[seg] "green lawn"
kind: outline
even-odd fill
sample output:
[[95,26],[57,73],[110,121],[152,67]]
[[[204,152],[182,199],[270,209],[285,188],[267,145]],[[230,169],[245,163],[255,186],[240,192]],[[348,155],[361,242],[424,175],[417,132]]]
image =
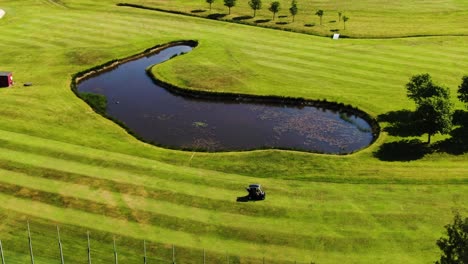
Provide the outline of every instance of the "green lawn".
[[[16,84],[13,88],[0,90],[0,232],[7,263],[25,263],[28,259],[26,220],[30,220],[37,263],[58,263],[55,224],[60,225],[66,262],[86,262],[86,231],[91,231],[93,264],[112,262],[112,238],[116,237],[120,263],[140,263],[143,239],[148,241],[150,262],[170,263],[174,243],[178,263],[201,263],[204,249],[209,263],[227,263],[227,254],[231,263],[261,263],[263,257],[270,263],[375,263],[432,263],[439,254],[435,242],[443,233],[443,226],[452,220],[452,210],[457,209],[464,215],[468,215],[468,154],[433,153],[412,161],[381,162],[374,154],[386,144],[401,139],[384,133],[371,147],[352,155],[337,156],[274,150],[222,153],[196,153],[162,149],[139,142],[117,125],[93,112],[89,106],[74,95],[70,88],[72,74],[114,59],[135,54],[155,45],[183,39],[199,40],[200,46],[188,53],[152,69],[164,80],[189,89],[325,99],[359,107],[375,117],[389,112],[415,107],[405,96],[404,85],[413,74],[429,72],[438,83],[449,86],[455,103],[456,89],[468,68],[467,36],[448,36],[395,39],[345,39],[334,41],[326,38],[118,6],[116,1],[69,0],[53,1],[22,0],[14,1],[0,0],[0,7],[8,13],[0,22],[0,71],[13,71]],[[244,185],[255,182],[263,184],[268,194],[267,201],[253,203],[236,203],[236,197],[245,195]],[[33,82],[33,87],[22,87],[24,82]],[[440,142],[447,137],[439,136],[433,139]],[[455,107],[464,109],[458,101]]]
[[[441,0],[435,1],[413,0],[409,1],[401,0],[390,1],[382,0],[359,0],[339,1],[321,0],[317,1],[297,0],[298,6],[298,13],[293,22],[289,10],[292,0],[280,0],[280,11],[274,21],[272,14],[268,9],[272,1],[262,0],[262,8],[258,10],[255,18],[246,18],[245,16],[253,16],[253,11],[248,4],[248,0],[239,0],[228,16],[228,8],[224,6],[224,0],[217,0],[213,3],[211,13],[207,3],[203,0],[135,0],[122,2],[136,4],[166,10],[183,12],[188,14],[205,17],[215,14],[227,15],[220,19],[227,20],[235,20],[245,23],[322,35],[330,35],[336,32],[352,37],[381,38],[411,36],[438,35],[468,35],[468,30],[466,26],[468,22],[468,2],[461,0]],[[349,18],[345,28],[343,22],[339,17],[338,12]],[[320,18],[315,14],[319,9],[323,10],[322,25],[320,25]]]

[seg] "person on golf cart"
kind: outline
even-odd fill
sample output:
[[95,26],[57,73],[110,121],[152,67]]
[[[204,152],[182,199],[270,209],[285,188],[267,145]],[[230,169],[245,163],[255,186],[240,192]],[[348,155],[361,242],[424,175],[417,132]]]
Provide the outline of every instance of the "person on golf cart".
[[259,184],[251,184],[250,186],[245,189],[247,190],[249,194],[248,195],[249,200],[264,200],[266,195],[266,193],[264,192]]

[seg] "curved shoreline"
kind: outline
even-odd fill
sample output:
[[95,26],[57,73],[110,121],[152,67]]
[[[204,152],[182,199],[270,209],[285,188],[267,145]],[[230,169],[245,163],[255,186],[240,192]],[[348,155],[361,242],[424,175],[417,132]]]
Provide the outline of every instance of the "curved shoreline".
[[147,69],[147,74],[150,76],[154,83],[163,87],[174,94],[197,99],[218,100],[226,100],[242,102],[248,102],[272,104],[277,104],[293,106],[308,106],[327,109],[355,115],[363,119],[371,125],[373,137],[371,144],[376,141],[380,134],[381,129],[376,119],[371,116],[367,113],[354,106],[341,103],[327,101],[326,99],[322,100],[315,100],[298,97],[285,97],[273,95],[261,95],[245,94],[225,92],[218,92],[188,89],[179,87],[163,81],[159,79],[152,73],[151,69],[155,67],[155,64]]
[[[196,99],[217,100],[221,100],[237,102],[245,102],[284,105],[301,107],[308,106],[336,111],[357,116],[365,120],[371,126],[372,134],[372,140],[368,146],[353,152],[336,154],[328,154],[331,155],[344,155],[351,154],[364,149],[373,144],[380,136],[381,129],[376,119],[365,112],[356,107],[342,103],[330,102],[326,100],[314,100],[297,97],[285,97],[273,95],[263,95],[243,94],[224,92],[215,92],[182,88],[157,79],[151,71],[156,65],[151,65],[146,70],[147,75],[151,78],[154,83],[159,85],[171,93],[177,95]],[[131,61],[156,53],[167,48],[179,45],[185,45],[193,47],[198,46],[198,42],[193,40],[181,40],[163,44],[157,45],[138,54],[130,56],[126,58],[112,60],[108,62],[77,73],[72,75],[71,89],[78,97],[89,104],[97,113],[119,125],[139,140],[157,146],[177,150],[186,150],[202,152],[235,152],[259,150],[273,149],[284,150],[292,150],[313,153],[320,153],[320,152],[289,148],[258,148],[242,150],[229,151],[214,151],[186,148],[176,148],[167,146],[143,139],[138,135],[133,132],[121,121],[111,117],[105,113],[97,111],[84,98],[77,89],[77,84],[81,81],[100,73],[112,70],[122,64]]]
[[[160,44],[147,49],[140,53],[121,59],[116,59],[109,61],[105,63],[79,72],[72,75],[72,82],[75,85],[81,81],[91,77],[96,74],[112,70],[113,69],[124,63],[138,59],[158,52],[162,50],[173,46],[182,45],[187,45],[195,48],[198,44],[198,42],[193,40],[179,40],[163,44]],[[72,89],[76,89],[76,87],[72,87]]]

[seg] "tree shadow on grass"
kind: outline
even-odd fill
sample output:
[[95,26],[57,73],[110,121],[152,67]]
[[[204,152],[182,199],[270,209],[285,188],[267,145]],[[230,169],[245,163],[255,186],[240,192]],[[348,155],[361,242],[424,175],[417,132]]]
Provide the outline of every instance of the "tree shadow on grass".
[[261,19],[253,21],[258,24],[262,23],[266,23],[271,21],[271,19]]
[[[409,140],[404,140],[386,143],[382,145],[378,151],[374,152],[374,156],[384,161],[409,161],[421,159],[427,154],[433,152],[433,149],[428,145],[422,142],[418,139],[413,139]],[[383,130],[390,135],[395,136],[402,137],[419,136],[417,120],[415,120],[413,111],[405,110],[401,110],[397,111],[392,111],[378,116],[377,120],[388,124]]]
[[401,110],[397,111],[392,111],[378,116],[377,119],[380,122],[385,122],[389,125],[383,129],[386,132],[390,135],[395,136],[405,137],[414,136],[419,136],[417,120],[415,120],[414,116],[414,112],[407,110]]
[[222,18],[226,16],[227,16],[227,14],[217,13],[213,13],[215,14],[211,14],[207,16],[207,18],[217,20]]
[[244,15],[245,16],[241,16],[235,17],[232,19],[235,21],[240,21],[254,18],[252,16]]
[[443,141],[435,143],[434,148],[438,150],[436,151],[448,153],[454,155],[460,155],[468,153],[468,112],[460,110],[454,112],[453,123],[457,127],[450,132],[451,137]]
[[196,10],[191,10],[191,13],[202,13],[208,11],[204,9],[194,9]]
[[411,116],[413,112],[409,110],[400,110],[396,111],[391,111],[387,113],[379,115],[377,118],[379,122],[386,122],[390,123],[403,122],[407,122],[412,120]]
[[404,140],[393,142],[383,144],[378,151],[374,152],[374,156],[383,161],[408,161],[417,160],[423,158],[427,154],[431,153],[432,149],[426,144],[417,139],[410,140]]
[[[460,155],[468,153],[468,112],[460,110],[456,110],[453,116],[453,123],[455,127],[450,133],[451,137],[445,140],[437,142],[431,145],[424,144],[419,140],[405,140],[383,144],[378,151],[374,152],[374,156],[385,161],[408,161],[423,158],[426,154],[434,152],[443,152],[454,155]],[[390,135],[402,137],[419,136],[418,129],[418,121],[414,119],[414,112],[407,110],[401,110],[399,111],[394,111],[384,114],[378,116],[377,120],[380,122],[385,122],[389,125],[383,129]]]

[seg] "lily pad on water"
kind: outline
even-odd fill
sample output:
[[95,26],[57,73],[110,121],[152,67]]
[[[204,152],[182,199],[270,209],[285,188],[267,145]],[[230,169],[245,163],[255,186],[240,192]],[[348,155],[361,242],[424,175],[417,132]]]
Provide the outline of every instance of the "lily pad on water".
[[202,128],[208,127],[208,124],[203,122],[194,122],[191,124],[195,127]]

